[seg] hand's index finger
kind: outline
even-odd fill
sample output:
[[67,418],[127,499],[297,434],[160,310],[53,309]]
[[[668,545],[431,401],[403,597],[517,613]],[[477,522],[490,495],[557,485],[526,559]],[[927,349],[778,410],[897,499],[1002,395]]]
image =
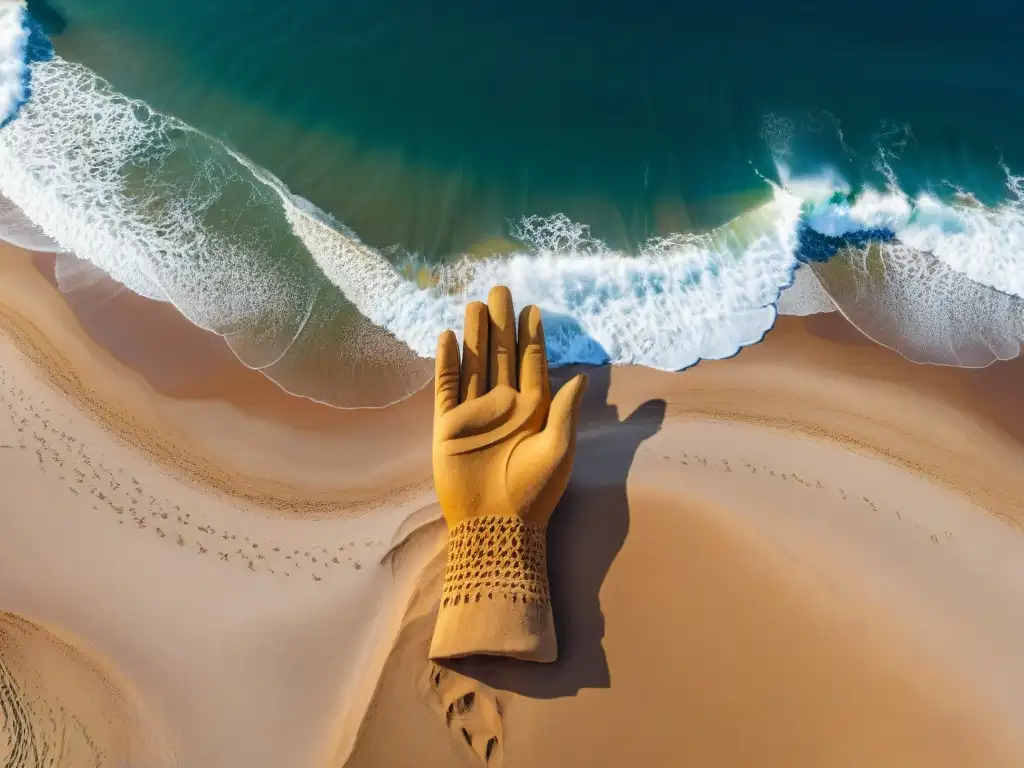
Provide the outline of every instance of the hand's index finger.
[[458,404],[460,375],[459,370],[459,355],[457,339],[453,331],[447,329],[439,336],[435,362],[435,420],[438,419]]
[[538,307],[531,305],[522,310],[519,317],[518,334],[519,388],[522,393],[539,392],[544,399],[550,400],[550,384],[547,367],[546,347],[541,314]]

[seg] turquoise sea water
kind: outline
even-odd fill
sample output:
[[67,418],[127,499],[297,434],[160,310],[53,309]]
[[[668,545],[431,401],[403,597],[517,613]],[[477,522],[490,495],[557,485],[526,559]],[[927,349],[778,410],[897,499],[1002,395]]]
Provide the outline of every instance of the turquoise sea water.
[[376,246],[399,245],[431,257],[460,252],[485,239],[507,235],[507,220],[563,213],[614,247],[636,248],[649,237],[719,223],[752,195],[769,196],[757,170],[774,176],[773,150],[791,141],[793,171],[814,173],[828,162],[851,182],[885,183],[872,166],[879,150],[901,150],[891,164],[908,194],[948,181],[991,200],[1005,191],[999,159],[1024,168],[1024,47],[1018,46],[1024,11],[1008,0],[972,4],[868,0],[848,9],[783,2],[678,3],[559,0],[498,4],[464,0],[299,0],[290,4],[271,0],[50,0],[65,21],[56,51],[93,69],[119,90],[229,143]]
[[[778,310],[802,313],[839,308],[867,334],[919,361],[978,366],[1019,353],[1024,281],[1024,229],[1018,176],[1024,165],[1024,49],[1017,44],[1024,17],[1018,3],[990,0],[964,5],[870,0],[848,7],[746,1],[693,7],[642,0],[594,3],[566,0],[495,5],[461,0],[355,2],[240,0],[51,0],[27,5],[53,44],[54,57],[31,64],[32,95],[0,135],[0,190],[61,249],[147,296],[172,301],[194,322],[222,334],[241,359],[296,392],[341,405],[383,405],[424,382],[435,333],[457,321],[462,306],[499,280],[546,311],[555,362],[633,362],[671,369],[734,353],[769,330]],[[382,366],[393,373],[394,390],[367,394],[359,387],[360,374]],[[843,247],[880,243],[871,259]]]

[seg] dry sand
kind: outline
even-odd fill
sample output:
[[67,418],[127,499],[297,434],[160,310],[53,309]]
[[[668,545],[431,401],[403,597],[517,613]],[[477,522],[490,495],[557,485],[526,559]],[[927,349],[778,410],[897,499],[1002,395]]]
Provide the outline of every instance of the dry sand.
[[5,766],[54,766],[129,765],[143,767],[167,765],[170,749],[160,725],[149,720],[127,685],[95,658],[94,654],[35,623],[9,613],[0,613],[0,710],[4,713],[6,728],[0,743],[0,758]]
[[[471,660],[443,670],[425,661],[444,558],[444,534],[429,487],[429,395],[380,411],[338,412],[287,395],[235,362],[221,341],[189,326],[169,308],[111,290],[61,297],[47,276],[51,261],[5,248],[0,258],[0,611],[9,611],[0,627],[0,697],[16,688],[22,721],[42,724],[55,712],[84,724],[111,766],[127,743],[152,752],[130,764],[225,768],[443,765],[574,766],[652,764],[831,766],[1024,765],[1024,666],[1016,652],[1024,638],[1024,515],[1021,511],[1024,423],[1017,405],[1024,368],[1017,362],[971,371],[916,366],[862,339],[838,318],[783,319],[762,345],[678,375],[627,369],[593,371],[573,481],[550,531],[552,585],[561,655],[555,666]],[[32,737],[58,755],[55,728],[33,725]],[[14,731],[11,715],[1,715],[0,758]]]

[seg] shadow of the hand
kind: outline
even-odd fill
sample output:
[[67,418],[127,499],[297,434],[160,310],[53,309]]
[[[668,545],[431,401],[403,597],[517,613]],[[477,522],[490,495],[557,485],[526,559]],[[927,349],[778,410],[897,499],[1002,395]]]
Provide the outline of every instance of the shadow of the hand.
[[590,382],[582,414],[574,469],[569,488],[555,512],[548,531],[548,568],[559,653],[556,663],[539,664],[497,657],[474,657],[446,662],[444,666],[496,688],[540,699],[575,695],[580,689],[609,687],[610,673],[602,644],[604,621],[599,598],[601,586],[626,537],[630,521],[625,481],[640,444],[661,429],[666,408],[664,400],[649,400],[622,421],[607,399],[610,381],[610,367],[588,369]]

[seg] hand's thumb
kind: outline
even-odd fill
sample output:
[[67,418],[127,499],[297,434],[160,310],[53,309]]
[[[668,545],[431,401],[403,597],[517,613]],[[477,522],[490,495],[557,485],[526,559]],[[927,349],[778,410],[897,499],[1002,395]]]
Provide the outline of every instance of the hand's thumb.
[[579,374],[561,387],[554,397],[551,403],[546,427],[544,431],[552,449],[558,454],[565,454],[570,448],[576,436],[577,423],[588,381],[586,374]]

